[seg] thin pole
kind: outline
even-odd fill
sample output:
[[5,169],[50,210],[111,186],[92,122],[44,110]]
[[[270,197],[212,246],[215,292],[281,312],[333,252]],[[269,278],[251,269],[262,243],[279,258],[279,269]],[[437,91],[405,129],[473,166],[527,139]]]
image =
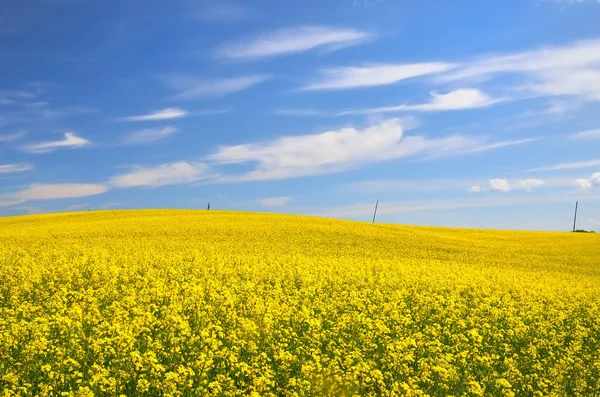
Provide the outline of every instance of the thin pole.
[[574,233],[576,230],[576,225],[577,215],[578,205],[578,201],[576,201],[575,212],[574,216],[573,231]]
[[210,203],[209,201],[207,208],[207,210],[210,210]]
[[374,212],[373,219],[373,223],[375,223],[375,221],[378,205],[378,200],[377,200]]

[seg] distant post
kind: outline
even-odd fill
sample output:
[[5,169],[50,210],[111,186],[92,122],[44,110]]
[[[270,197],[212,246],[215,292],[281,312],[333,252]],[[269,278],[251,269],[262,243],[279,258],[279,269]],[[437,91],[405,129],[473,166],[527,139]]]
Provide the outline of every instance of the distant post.
[[210,203],[209,201],[207,208],[207,210],[210,210]]
[[573,232],[577,231],[576,230],[577,211],[578,209],[578,201],[576,201],[575,211],[574,215]]
[[378,200],[377,200],[374,212],[373,219],[373,223],[375,223],[375,221],[378,205]]

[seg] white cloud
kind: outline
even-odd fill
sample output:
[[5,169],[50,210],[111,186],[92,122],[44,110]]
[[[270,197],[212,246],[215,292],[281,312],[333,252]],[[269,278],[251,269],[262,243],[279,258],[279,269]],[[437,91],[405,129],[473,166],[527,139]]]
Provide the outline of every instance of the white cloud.
[[148,114],[125,117],[121,118],[121,120],[126,121],[153,121],[173,119],[180,118],[187,116],[188,112],[182,109],[178,108],[167,108]]
[[507,192],[511,190],[511,187],[509,183],[506,179],[493,179],[489,181],[490,186],[492,190],[497,191]]
[[265,207],[280,207],[284,206],[294,198],[289,196],[285,196],[283,197],[278,197],[266,198],[258,200],[259,204]]
[[593,187],[600,186],[600,172],[597,172],[592,174],[593,175],[589,178],[579,179],[576,180],[573,182],[583,190],[585,190],[589,189]]
[[28,152],[35,153],[45,153],[53,151],[60,148],[76,148],[86,146],[92,143],[86,139],[77,136],[72,132],[65,132],[63,140],[43,142],[39,143],[26,145],[22,147],[23,150]]
[[595,160],[583,161],[574,162],[561,163],[549,166],[538,167],[529,169],[524,172],[535,172],[550,171],[561,170],[576,169],[596,167],[600,167],[600,159]]
[[183,161],[169,163],[151,167],[144,167],[140,166],[134,167],[132,171],[124,174],[114,176],[109,180],[112,186],[123,188],[128,187],[139,187],[143,186],[150,187],[157,187],[167,185],[188,184],[202,179],[206,179],[210,177],[208,173],[209,168],[206,164],[196,163],[190,163]]
[[165,77],[163,80],[170,88],[179,92],[170,98],[176,100],[188,100],[202,97],[217,96],[222,96],[244,90],[268,80],[272,76],[264,74],[259,74],[255,75],[250,75],[227,78],[206,79],[190,76],[181,75]]
[[224,58],[242,60],[270,57],[303,52],[319,48],[330,50],[334,50],[359,44],[371,38],[372,34],[354,29],[345,29],[316,26],[302,26],[298,27],[282,29],[252,38],[243,39],[237,42],[224,45],[218,48],[216,52],[217,57]]
[[587,130],[576,133],[570,135],[570,138],[576,140],[587,140],[600,139],[600,129],[590,129],[592,130]]
[[459,89],[443,94],[431,93],[432,101],[428,103],[416,105],[400,105],[342,112],[338,115],[357,114],[370,114],[389,113],[407,111],[445,111],[471,109],[489,107],[506,99],[495,99],[490,97],[486,94],[476,89]]
[[84,197],[88,196],[97,195],[105,192],[109,189],[106,186],[97,184],[33,184],[28,188],[14,194],[14,198],[22,201],[59,199]]
[[13,173],[17,172],[21,172],[30,170],[34,168],[33,165],[22,163],[11,163],[13,164],[8,164],[0,165],[0,174]]
[[4,134],[0,135],[0,142],[5,142],[14,141],[20,139],[26,135],[25,132],[21,131],[19,132],[18,132],[10,134]]
[[528,179],[520,181],[512,187],[515,189],[519,190],[525,190],[530,191],[536,188],[540,187],[544,185],[544,181],[537,179]]
[[403,125],[399,119],[390,119],[360,130],[351,127],[315,134],[277,138],[268,142],[245,144],[221,147],[207,159],[218,164],[232,164],[255,163],[254,169],[244,175],[219,178],[224,182],[264,180],[274,180],[340,172],[361,165],[408,157],[437,157],[476,152],[525,143],[529,140],[494,142],[488,142],[484,138],[464,136],[453,136],[432,139],[421,136],[403,136],[404,132]]
[[585,179],[581,178],[583,179],[578,179],[574,181],[574,184],[578,186],[579,188],[583,190],[587,190],[591,188],[592,186],[592,184],[590,180],[589,179]]
[[135,131],[126,136],[123,140],[123,144],[128,145],[132,145],[150,143],[157,142],[165,139],[177,132],[178,130],[177,128],[170,126],[160,128],[152,128]]
[[508,192],[512,190],[524,190],[529,191],[542,186],[546,184],[543,180],[535,179],[530,179],[522,180],[512,184],[506,179],[493,179],[489,181],[491,190],[495,191]]
[[568,176],[559,176],[543,180],[534,178],[511,181],[504,179],[494,179],[485,181],[480,179],[427,179],[405,180],[370,180],[351,183],[345,186],[349,188],[354,192],[360,194],[368,193],[369,194],[394,191],[415,192],[464,191],[471,193],[481,193],[491,191],[505,191],[503,192],[525,190],[530,191],[539,188],[573,188],[573,178]]
[[555,96],[562,95],[579,97],[584,100],[593,101],[600,101],[600,39],[594,39],[575,42],[570,44],[498,56],[483,57],[464,64],[456,70],[440,76],[439,81],[478,80],[491,78],[499,74],[515,74],[528,78],[519,88],[534,95],[547,96]]
[[321,77],[317,80],[309,83],[300,90],[334,90],[385,85],[393,84],[406,79],[448,71],[456,66],[452,64],[437,62],[429,63],[403,64],[382,64],[347,67],[340,67],[321,70]]

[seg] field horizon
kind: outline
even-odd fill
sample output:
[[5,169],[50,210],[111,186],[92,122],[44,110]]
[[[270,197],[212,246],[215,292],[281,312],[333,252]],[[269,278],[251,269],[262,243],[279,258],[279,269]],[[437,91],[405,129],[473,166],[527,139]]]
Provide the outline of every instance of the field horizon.
[[[375,221],[348,219],[344,219],[315,215],[288,213],[280,213],[272,211],[263,211],[220,209],[211,209],[209,210],[197,208],[128,208],[126,209],[94,209],[75,211],[62,211],[42,213],[9,215],[0,216],[0,221],[4,219],[38,217],[97,213],[126,212],[152,212],[158,211],[200,213],[211,212],[238,214],[249,214],[279,216],[288,216],[319,219],[333,220],[343,222],[371,225],[398,226],[405,227],[447,229],[510,232],[510,231],[529,233],[547,233],[551,234],[556,233],[560,234],[573,232],[566,227],[564,231],[533,230],[527,229],[510,229],[498,228],[446,226],[428,225],[405,223],[390,223]],[[592,233],[576,233],[579,234],[598,234],[591,230]]]

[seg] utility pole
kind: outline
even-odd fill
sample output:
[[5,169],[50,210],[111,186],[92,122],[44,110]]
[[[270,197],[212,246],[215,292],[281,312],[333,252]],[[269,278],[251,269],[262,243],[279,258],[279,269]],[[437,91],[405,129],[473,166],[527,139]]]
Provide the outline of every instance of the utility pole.
[[373,219],[373,223],[375,223],[375,221],[378,205],[378,200],[377,200],[374,212]]
[[576,201],[575,212],[574,216],[573,231],[574,233],[576,230],[576,225],[577,215],[578,205],[578,201]]
[[209,201],[207,208],[207,210],[210,210],[210,203]]

